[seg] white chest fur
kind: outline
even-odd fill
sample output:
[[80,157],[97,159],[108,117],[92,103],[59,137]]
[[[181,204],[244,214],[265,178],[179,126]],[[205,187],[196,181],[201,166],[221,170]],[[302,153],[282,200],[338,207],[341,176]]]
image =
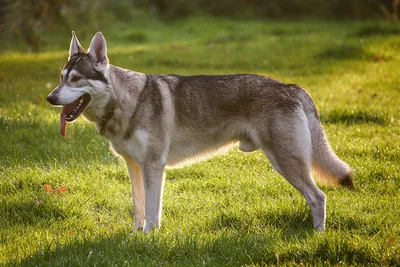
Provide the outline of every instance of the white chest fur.
[[147,155],[149,138],[149,134],[146,130],[138,129],[134,133],[131,137],[127,139],[121,136],[111,138],[110,141],[113,148],[117,154],[129,156],[139,162],[143,162],[143,161]]

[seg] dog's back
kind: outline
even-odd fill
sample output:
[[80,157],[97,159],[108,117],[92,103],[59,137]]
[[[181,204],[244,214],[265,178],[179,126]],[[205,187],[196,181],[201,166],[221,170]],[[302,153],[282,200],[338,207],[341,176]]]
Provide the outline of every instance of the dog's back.
[[[308,93],[298,85],[285,84],[271,78],[252,74],[238,74],[236,75],[208,75],[190,76],[168,75],[147,75],[147,80],[144,89],[151,98],[147,101],[141,101],[138,105],[139,110],[141,105],[149,106],[149,100],[156,108],[152,111],[158,113],[170,113],[165,116],[172,119],[173,131],[169,132],[171,141],[167,165],[174,165],[193,157],[210,155],[221,147],[239,141],[239,148],[244,151],[249,152],[259,149],[267,150],[271,148],[273,143],[279,141],[291,143],[291,132],[297,132],[297,139],[310,139],[310,147],[303,147],[304,153],[309,155],[308,163],[313,169],[319,180],[325,183],[334,184],[340,183],[351,187],[351,172],[349,167],[335,155],[330,146],[321,125],[317,111]],[[298,123],[304,119],[306,129],[297,129]],[[279,138],[273,133],[279,130]],[[303,144],[309,143],[305,140]]]

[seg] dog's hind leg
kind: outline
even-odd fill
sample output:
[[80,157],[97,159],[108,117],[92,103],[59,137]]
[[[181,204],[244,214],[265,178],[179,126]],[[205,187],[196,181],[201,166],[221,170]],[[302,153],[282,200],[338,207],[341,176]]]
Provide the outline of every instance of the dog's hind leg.
[[311,210],[314,226],[319,231],[324,231],[326,216],[326,199],[325,195],[315,184],[311,176],[311,140],[310,133],[307,126],[305,117],[301,116],[295,116],[285,121],[280,121],[270,127],[270,137],[263,150],[276,170],[285,178],[297,189],[303,194]]
[[303,194],[311,210],[314,226],[319,231],[324,231],[326,216],[326,204],[325,195],[315,184],[311,177],[311,170],[307,163],[302,159],[293,157],[293,155],[286,155],[280,151],[279,154],[271,151],[264,150],[276,170],[297,189]]
[[134,207],[134,232],[138,231],[139,229],[143,229],[145,225],[145,196],[143,178],[141,170],[139,164],[134,160],[128,157],[124,157],[128,170],[131,182],[132,190],[132,199]]

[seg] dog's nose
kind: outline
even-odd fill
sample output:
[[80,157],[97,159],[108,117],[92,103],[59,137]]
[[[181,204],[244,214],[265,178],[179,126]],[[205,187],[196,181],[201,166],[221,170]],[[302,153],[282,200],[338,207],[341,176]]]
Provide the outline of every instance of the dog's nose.
[[47,96],[47,100],[50,104],[55,105],[57,104],[58,96],[52,93]]

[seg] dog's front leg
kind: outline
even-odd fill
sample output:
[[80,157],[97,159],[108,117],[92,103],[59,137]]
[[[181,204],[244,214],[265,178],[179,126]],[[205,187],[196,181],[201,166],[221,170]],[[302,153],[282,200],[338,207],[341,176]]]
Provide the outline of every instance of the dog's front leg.
[[143,180],[142,172],[139,165],[136,161],[129,157],[124,157],[126,162],[131,182],[132,190],[132,199],[134,207],[134,232],[144,227],[145,223],[145,194]]
[[165,177],[164,170],[164,165],[159,161],[153,161],[151,162],[145,162],[142,166],[144,184],[145,192],[145,205],[146,221],[144,229],[144,232],[147,233],[155,228],[160,228],[161,223],[162,198],[163,194]]

